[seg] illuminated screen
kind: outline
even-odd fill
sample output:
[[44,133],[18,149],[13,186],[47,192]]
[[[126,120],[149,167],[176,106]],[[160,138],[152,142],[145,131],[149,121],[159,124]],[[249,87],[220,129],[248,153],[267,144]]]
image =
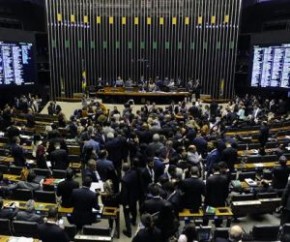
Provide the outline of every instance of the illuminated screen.
[[253,62],[251,80],[251,86],[256,87],[273,87],[290,88],[290,44],[281,44],[279,45],[254,45]]
[[35,70],[33,54],[33,44],[24,42],[12,42],[0,41],[0,86],[15,85],[19,86],[24,85],[33,85],[35,82]]

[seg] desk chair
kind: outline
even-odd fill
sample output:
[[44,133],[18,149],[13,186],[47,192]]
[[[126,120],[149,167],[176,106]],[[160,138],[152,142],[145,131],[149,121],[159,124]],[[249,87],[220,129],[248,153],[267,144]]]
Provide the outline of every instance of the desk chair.
[[279,195],[275,192],[259,192],[261,193],[257,193],[257,195],[256,195],[258,199],[269,198],[277,198],[278,196]]
[[3,156],[8,156],[10,154],[10,150],[9,149],[1,148],[0,149],[0,155]]
[[232,201],[242,201],[255,200],[254,194],[248,193],[250,194],[241,194],[232,196],[231,202]]
[[51,174],[50,170],[49,169],[35,168],[33,170],[36,175],[39,176],[49,177]]
[[217,238],[221,238],[228,239],[229,234],[228,230],[229,232],[229,227],[224,227],[226,228],[217,228],[214,230],[213,239],[215,240]]
[[278,237],[279,229],[279,225],[255,225],[252,231],[253,239],[257,241],[276,241]]
[[264,162],[269,162],[278,161],[278,157],[275,155],[266,155],[261,157],[263,163]]
[[92,235],[107,236],[111,236],[111,229],[108,227],[102,226],[102,227],[98,225],[84,225],[83,228],[83,234],[86,235]]
[[20,175],[23,168],[24,167],[18,166],[10,166],[9,171],[10,174],[16,175]]
[[53,178],[56,178],[61,179],[66,178],[66,170],[53,169]]
[[12,222],[13,227],[14,231],[13,235],[14,234],[16,236],[20,236],[29,237],[38,238],[37,227],[37,223],[35,222],[33,222],[19,221],[16,220]]
[[4,173],[8,173],[8,166],[6,165],[0,165],[0,172],[4,174]]
[[197,227],[196,229],[198,241],[203,242],[205,242],[210,241],[211,233],[211,226],[203,226],[201,227]]
[[255,180],[256,178],[256,173],[255,171],[252,171],[248,172],[241,172],[239,175],[238,180],[243,181],[248,178],[253,179],[251,180]]
[[13,190],[13,191],[11,196],[13,200],[28,201],[26,200],[33,199],[33,195],[32,191],[31,191],[27,189],[17,189]]
[[52,203],[56,203],[56,199],[55,192],[53,191],[45,191],[39,190],[34,192],[34,196],[35,200],[39,202]]
[[9,219],[0,219],[0,234],[3,235],[12,235],[11,224]]
[[71,241],[73,241],[75,236],[77,233],[77,229],[76,225],[70,224],[66,225],[65,225],[64,229],[67,234],[69,237]]

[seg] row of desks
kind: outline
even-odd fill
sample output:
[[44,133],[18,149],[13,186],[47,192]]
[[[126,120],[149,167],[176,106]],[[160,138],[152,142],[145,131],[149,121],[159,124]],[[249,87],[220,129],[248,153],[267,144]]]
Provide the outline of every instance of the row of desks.
[[[20,240],[21,238],[22,237],[8,236],[4,235],[0,235],[0,242],[8,242],[12,240],[13,239],[15,239],[15,241],[22,241]],[[33,242],[37,242],[40,240],[36,239],[33,239]]]

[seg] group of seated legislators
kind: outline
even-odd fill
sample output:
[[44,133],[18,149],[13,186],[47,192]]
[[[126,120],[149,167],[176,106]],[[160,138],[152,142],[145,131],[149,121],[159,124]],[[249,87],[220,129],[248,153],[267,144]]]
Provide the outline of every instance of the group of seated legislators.
[[[68,119],[60,105],[53,101],[48,106],[49,117],[43,115],[43,121],[38,121],[41,116],[33,106],[36,102],[30,95],[5,106],[0,112],[0,160],[1,164],[0,185],[0,217],[15,220],[34,221],[38,223],[38,238],[44,241],[70,241],[57,215],[59,207],[71,209],[66,222],[75,226],[80,234],[84,226],[94,224],[98,226],[98,213],[105,207],[122,208],[122,218],[125,222],[123,234],[134,242],[201,241],[210,241],[210,238],[202,240],[196,221],[185,219],[185,226],[181,219],[181,213],[196,214],[203,214],[200,226],[207,226],[212,219],[215,229],[225,226],[226,219],[222,216],[205,216],[216,209],[230,207],[231,199],[237,192],[232,184],[247,166],[252,156],[249,146],[256,144],[257,150],[253,155],[262,159],[271,155],[275,160],[271,163],[270,174],[259,168],[262,164],[256,166],[253,182],[260,185],[250,186],[248,190],[238,190],[239,194],[249,193],[274,192],[280,194],[281,206],[276,212],[281,212],[281,228],[290,221],[290,191],[288,159],[290,138],[290,114],[284,99],[266,99],[250,95],[235,98],[225,105],[220,105],[214,101],[208,105],[198,101],[172,103],[164,107],[148,102],[134,113],[131,102],[125,103],[121,111],[116,105],[111,111],[102,102],[88,98],[82,102],[82,109],[76,109]],[[63,178],[52,185],[52,190],[55,194],[55,206],[42,214],[37,214],[34,204],[40,202],[38,193],[47,189],[46,185],[47,181],[62,172]],[[211,241],[252,241],[253,237],[236,224],[229,228],[226,238],[215,238]],[[25,203],[25,209],[17,207],[17,203],[5,204],[5,200],[12,201],[17,191],[22,189],[31,191],[31,198]],[[108,218],[108,224],[112,229],[116,226],[117,219]],[[279,233],[282,241],[289,241],[289,234]],[[19,173],[16,177],[8,173],[19,168]],[[40,174],[38,170],[47,171],[46,175]],[[91,188],[97,184],[102,184],[99,188]],[[73,166],[75,162],[80,162],[78,167]]]

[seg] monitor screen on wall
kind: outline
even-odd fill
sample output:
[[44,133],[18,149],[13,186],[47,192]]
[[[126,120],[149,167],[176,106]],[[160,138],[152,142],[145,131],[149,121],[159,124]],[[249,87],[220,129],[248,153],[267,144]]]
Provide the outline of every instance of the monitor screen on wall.
[[251,87],[265,87],[290,88],[290,43],[282,43],[284,44],[266,45],[254,45],[253,48],[252,73],[251,74]]
[[0,86],[4,87],[5,86],[23,86],[34,85],[36,80],[35,67],[33,49],[34,48],[33,43],[28,42],[0,41]]

